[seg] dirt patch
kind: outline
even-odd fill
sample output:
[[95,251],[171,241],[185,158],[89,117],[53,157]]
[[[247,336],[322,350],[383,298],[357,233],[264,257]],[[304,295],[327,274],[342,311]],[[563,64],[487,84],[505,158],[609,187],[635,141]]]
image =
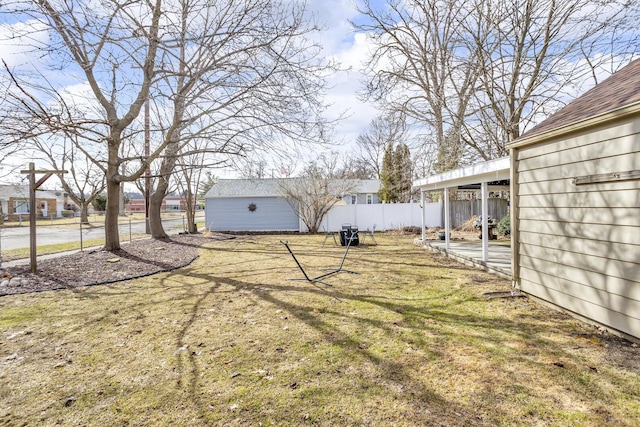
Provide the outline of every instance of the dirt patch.
[[109,283],[145,276],[186,266],[198,257],[198,248],[208,241],[229,239],[234,237],[229,235],[214,233],[181,235],[162,240],[152,239],[140,239],[123,245],[120,251],[110,252],[101,250],[85,251],[38,261],[38,273],[31,273],[28,265],[5,268],[0,271],[0,296],[35,292]]

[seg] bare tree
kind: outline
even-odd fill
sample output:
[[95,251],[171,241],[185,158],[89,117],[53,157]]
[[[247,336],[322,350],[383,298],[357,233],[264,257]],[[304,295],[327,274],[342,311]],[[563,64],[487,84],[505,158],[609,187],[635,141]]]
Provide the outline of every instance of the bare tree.
[[[67,83],[41,76],[23,75],[5,64],[8,92],[3,108],[3,126],[9,133],[3,135],[3,143],[18,144],[26,138],[62,133],[80,136],[101,146],[101,157],[91,157],[96,167],[103,168],[106,179],[107,203],[105,219],[106,250],[116,250],[120,247],[118,231],[119,196],[121,183],[136,181],[153,162],[159,161],[150,211],[153,237],[165,237],[159,218],[159,207],[168,190],[171,175],[188,141],[210,139],[217,143],[213,150],[234,155],[252,144],[268,151],[274,134],[285,133],[291,136],[290,141],[310,141],[324,122],[318,118],[323,106],[320,99],[324,82],[321,77],[331,68],[316,58],[319,49],[305,38],[315,27],[307,24],[304,4],[274,0],[257,1],[247,0],[199,0],[169,3],[158,0],[148,3],[108,0],[97,6],[86,3],[53,3],[48,0],[35,0],[3,5],[3,9],[24,23],[13,37],[31,45],[33,51],[44,52],[69,78],[76,76],[89,89],[84,96],[67,97],[61,89]],[[151,128],[153,142],[148,153],[143,149],[140,114],[145,102],[150,102],[156,119]],[[52,36],[46,39],[33,36],[39,32]]]
[[442,171],[481,158],[486,160],[506,155],[506,144],[580,92],[581,83],[590,80],[595,83],[600,72],[605,75],[626,64],[638,54],[639,38],[637,22],[640,17],[640,4],[623,0],[471,0],[387,0],[385,5],[376,8],[371,0],[363,0],[360,10],[367,20],[355,27],[369,35],[375,49],[365,65],[369,76],[365,93],[388,111],[399,111],[407,115],[411,125],[421,124],[427,128],[438,154],[436,169]]
[[[165,33],[173,31],[170,42],[160,45],[162,61],[167,71],[158,85],[166,92],[172,115],[164,120],[171,125],[162,132],[166,146],[150,201],[150,225],[152,236],[158,238],[166,236],[160,220],[160,207],[167,190],[171,174],[180,156],[185,155],[185,144],[190,144],[187,153],[205,152],[238,155],[257,146],[263,153],[278,149],[273,134],[288,135],[288,144],[311,140],[322,128],[323,122],[317,118],[323,108],[318,96],[322,94],[323,84],[320,74],[330,69],[316,59],[318,47],[308,43],[304,37],[314,29],[306,24],[304,7],[300,4],[275,1],[221,1],[204,3],[200,0],[180,2],[175,14],[181,18],[174,26],[165,27]],[[194,146],[193,141],[206,141],[206,145]]]
[[358,135],[356,142],[360,153],[360,157],[375,173],[375,178],[380,179],[381,175],[382,161],[386,147],[403,141],[406,133],[405,119],[399,114],[387,114],[375,118],[371,121],[367,130]]
[[385,110],[401,114],[411,123],[431,128],[436,146],[446,145],[446,133],[448,128],[461,129],[467,113],[467,108],[475,89],[477,78],[477,56],[460,36],[460,30],[468,12],[462,7],[463,1],[453,0],[388,0],[385,5],[378,8],[369,0],[364,0],[360,11],[366,18],[365,23],[355,24],[356,28],[367,33],[374,47],[365,69],[369,76],[365,95],[380,104]]
[[105,177],[103,172],[93,164],[91,160],[81,151],[76,147],[85,146],[78,135],[59,136],[46,139],[41,137],[31,138],[24,142],[24,153],[29,153],[32,159],[41,161],[49,165],[49,169],[63,171],[67,171],[58,175],[61,185],[68,196],[80,209],[80,223],[88,223],[88,209],[94,199],[105,190]]
[[206,151],[206,142],[196,141],[192,141],[194,147],[199,148],[194,150],[188,155],[184,155],[179,157],[177,165],[177,173],[175,177],[180,193],[185,199],[185,211],[187,222],[187,233],[195,233],[198,231],[195,219],[199,199],[204,199],[204,196],[214,182],[211,170],[224,165],[224,161],[218,160]]
[[583,82],[590,75],[597,84],[596,70],[611,61],[613,55],[621,55],[623,59],[618,64],[627,62],[637,50],[639,34],[629,31],[637,22],[640,7],[623,0],[478,0],[474,2],[465,2],[465,8],[477,18],[467,23],[468,40],[474,43],[468,48],[478,53],[482,66],[478,68],[481,91],[476,92],[478,120],[467,122],[473,124],[464,136],[466,143],[475,149],[485,160],[506,155],[505,144],[519,137],[524,130],[538,119],[548,115],[562,105],[562,99],[569,100],[575,96],[576,82]]
[[355,180],[335,177],[335,169],[328,168],[321,166],[313,161],[299,177],[280,180],[279,186],[282,195],[307,227],[310,233],[317,233],[321,224],[322,220],[329,210],[345,196],[352,193],[356,184]]

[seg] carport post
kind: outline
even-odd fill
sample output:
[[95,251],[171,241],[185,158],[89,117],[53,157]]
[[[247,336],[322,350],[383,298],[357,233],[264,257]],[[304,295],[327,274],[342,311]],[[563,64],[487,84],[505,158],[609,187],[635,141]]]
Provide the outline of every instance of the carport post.
[[445,214],[444,212],[445,219],[444,217],[445,237],[445,249],[449,250],[450,246],[450,209],[449,192],[449,188],[445,186],[444,191],[444,206]]
[[421,234],[422,240],[422,244],[425,245],[426,243],[426,232],[425,225],[426,227],[425,211],[426,213],[425,204],[425,195],[424,190],[421,190],[420,195],[421,193],[421,220],[422,230]]
[[481,184],[482,213],[482,260],[486,263],[488,260],[488,241],[489,237],[488,232],[488,184],[485,180]]

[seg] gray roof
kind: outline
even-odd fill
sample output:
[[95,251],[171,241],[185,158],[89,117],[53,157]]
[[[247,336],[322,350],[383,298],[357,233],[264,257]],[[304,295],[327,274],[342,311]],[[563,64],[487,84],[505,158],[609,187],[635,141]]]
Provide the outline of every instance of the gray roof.
[[[278,197],[282,195],[279,186],[282,181],[296,178],[278,178],[276,179],[221,179],[216,182],[205,196],[205,198],[219,198],[242,197]],[[379,180],[358,180],[357,189],[357,193],[377,193],[380,187]]]
[[0,185],[0,198],[7,200],[11,197],[29,197],[29,185],[18,185],[10,184],[8,185]]
[[280,196],[279,183],[282,179],[218,179],[205,196],[205,198],[240,197],[275,197]]
[[374,194],[378,192],[380,188],[380,181],[377,179],[369,179],[365,180],[357,180],[357,193]]

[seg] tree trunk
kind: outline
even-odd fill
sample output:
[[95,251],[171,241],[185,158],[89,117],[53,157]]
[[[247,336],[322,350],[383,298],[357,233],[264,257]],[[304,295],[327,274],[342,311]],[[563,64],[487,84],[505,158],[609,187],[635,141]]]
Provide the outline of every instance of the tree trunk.
[[117,179],[110,174],[110,176],[107,180],[107,200],[105,214],[105,250],[110,251],[120,250],[118,222],[120,202],[119,198],[120,188],[120,184]]
[[149,222],[149,227],[152,238],[159,239],[167,238],[168,236],[163,227],[161,215],[161,208],[163,200],[166,194],[166,185],[162,186],[161,182],[166,182],[161,177],[155,191],[149,196],[149,214],[148,218]]
[[81,209],[80,222],[83,224],[87,224],[89,223],[88,216],[88,208],[90,204],[90,202],[84,199],[81,205]]
[[119,160],[118,151],[120,142],[111,140],[108,146],[108,157],[106,179],[107,199],[105,213],[105,250],[110,251],[115,251],[120,249],[118,222],[120,207],[120,189]]
[[185,210],[187,221],[187,233],[197,233],[197,226],[195,222],[195,215],[196,209],[195,198],[192,189],[191,180],[190,182],[190,177],[185,171],[185,179],[187,190]]

